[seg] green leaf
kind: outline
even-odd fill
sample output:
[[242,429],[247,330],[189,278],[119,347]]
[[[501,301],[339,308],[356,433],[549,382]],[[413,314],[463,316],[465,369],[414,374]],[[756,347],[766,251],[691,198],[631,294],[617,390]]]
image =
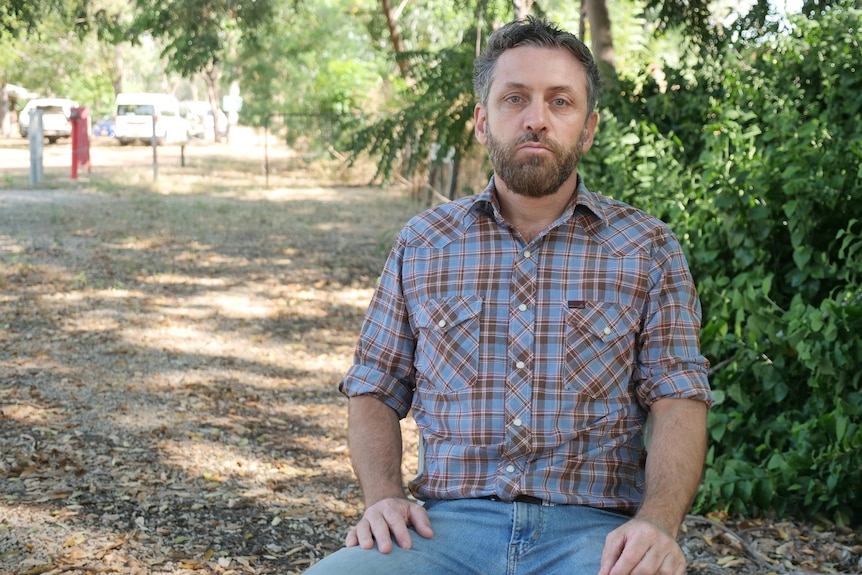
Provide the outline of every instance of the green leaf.
[[631,147],[635,146],[640,142],[640,138],[635,134],[630,132],[623,135],[620,139],[620,143],[625,146]]
[[795,264],[798,268],[802,269],[806,268],[810,261],[812,256],[813,252],[812,248],[807,246],[798,246],[798,244],[793,253],[793,259]]
[[767,463],[767,469],[772,470],[779,469],[785,467],[785,462],[783,456],[779,453],[773,453],[768,462]]
[[763,279],[761,286],[761,293],[766,296],[769,296],[772,289],[772,285],[774,274],[769,273]]

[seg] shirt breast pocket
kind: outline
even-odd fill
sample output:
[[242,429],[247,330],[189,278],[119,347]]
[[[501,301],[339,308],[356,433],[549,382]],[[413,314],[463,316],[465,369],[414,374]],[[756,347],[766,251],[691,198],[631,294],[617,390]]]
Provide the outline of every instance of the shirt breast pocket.
[[426,379],[436,386],[445,390],[456,391],[464,389],[474,384],[478,375],[478,360],[482,299],[478,296],[457,296],[449,298],[430,300],[424,304],[417,315],[418,337],[415,360],[415,365],[419,378]]
[[566,389],[588,395],[595,399],[601,399],[609,396],[615,387],[625,390],[634,368],[636,352],[635,348],[637,331],[640,323],[640,314],[632,307],[606,302],[585,302],[583,308],[566,310],[566,364],[564,369]]

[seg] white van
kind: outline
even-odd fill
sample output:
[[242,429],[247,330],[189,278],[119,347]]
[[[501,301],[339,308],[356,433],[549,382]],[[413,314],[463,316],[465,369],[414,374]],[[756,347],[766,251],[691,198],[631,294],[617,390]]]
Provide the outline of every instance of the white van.
[[178,100],[174,97],[166,94],[146,93],[119,93],[116,99],[114,136],[122,146],[137,140],[150,145],[154,130],[158,144],[173,143],[182,143],[187,140],[188,122],[181,114]]

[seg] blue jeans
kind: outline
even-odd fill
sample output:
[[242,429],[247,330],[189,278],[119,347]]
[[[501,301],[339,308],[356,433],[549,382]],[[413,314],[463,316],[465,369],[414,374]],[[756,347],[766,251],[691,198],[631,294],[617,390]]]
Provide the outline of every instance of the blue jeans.
[[594,575],[598,573],[605,539],[608,533],[628,520],[628,516],[593,508],[572,505],[546,506],[523,503],[510,503],[480,499],[429,501],[426,506],[434,533],[434,538],[426,539],[411,531],[412,548],[404,550],[395,545],[389,554],[381,554],[376,549],[366,550],[359,547],[343,548],[326,557],[306,571],[306,575],[513,575]]

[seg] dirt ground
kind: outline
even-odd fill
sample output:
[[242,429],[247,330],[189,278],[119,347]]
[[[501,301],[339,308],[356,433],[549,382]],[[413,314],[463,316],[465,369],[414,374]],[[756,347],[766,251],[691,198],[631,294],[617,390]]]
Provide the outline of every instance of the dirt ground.
[[[345,435],[346,403],[335,388],[352,359],[353,345],[378,273],[397,229],[420,208],[405,186],[368,187],[371,171],[296,153],[247,133],[228,144],[161,149],[158,173],[153,174],[151,149],[96,142],[92,173],[68,179],[69,149],[61,144],[45,152],[46,180],[37,187],[27,183],[29,156],[21,141],[0,141],[0,574],[84,574],[298,573],[338,546],[361,510],[361,497],[349,466]],[[857,533],[828,524],[715,516],[689,518],[680,539],[693,573],[857,573],[862,571],[862,541]],[[405,475],[415,472],[415,428],[405,421]],[[264,153],[272,153],[267,177]]]

